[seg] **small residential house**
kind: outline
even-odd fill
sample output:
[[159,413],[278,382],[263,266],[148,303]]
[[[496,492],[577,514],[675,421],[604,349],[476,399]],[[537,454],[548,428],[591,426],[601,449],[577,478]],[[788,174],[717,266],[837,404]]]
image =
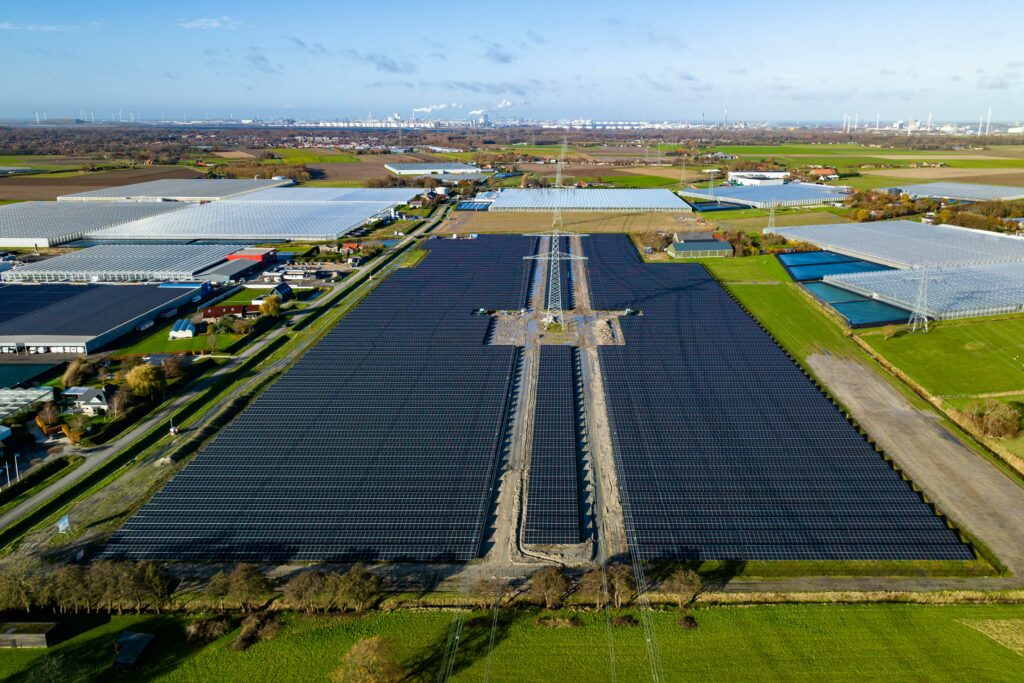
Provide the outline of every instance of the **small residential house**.
[[292,296],[293,292],[292,288],[286,283],[282,282],[277,284],[272,288],[265,291],[250,302],[254,306],[260,306],[267,297],[277,296],[282,303],[289,300]]
[[169,334],[169,340],[186,339],[190,339],[194,337],[196,333],[196,326],[188,319],[179,319],[173,326]]
[[840,178],[835,168],[827,167],[816,167],[809,170],[809,174],[821,180],[834,180]]
[[63,391],[62,396],[67,407],[71,412],[94,416],[105,413],[108,409],[108,400],[104,390],[91,387],[72,387]]

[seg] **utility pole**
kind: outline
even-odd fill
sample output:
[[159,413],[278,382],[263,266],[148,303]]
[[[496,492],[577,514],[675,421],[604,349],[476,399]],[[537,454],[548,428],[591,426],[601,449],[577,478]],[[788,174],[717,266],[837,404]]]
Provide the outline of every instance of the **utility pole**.
[[[547,325],[556,325],[564,323],[564,315],[562,302],[561,261],[569,261],[586,260],[587,257],[579,256],[561,250],[561,239],[577,236],[582,238],[586,235],[562,231],[557,225],[553,230],[547,233],[531,236],[548,237],[550,244],[547,253],[524,257],[525,260],[547,261],[549,266],[547,286],[548,290],[546,300],[546,315],[544,321]],[[560,210],[555,219],[560,221]]]

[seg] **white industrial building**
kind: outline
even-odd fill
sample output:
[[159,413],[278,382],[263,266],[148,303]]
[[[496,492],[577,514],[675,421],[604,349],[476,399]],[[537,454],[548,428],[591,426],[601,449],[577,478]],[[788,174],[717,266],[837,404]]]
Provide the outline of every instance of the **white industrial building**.
[[43,248],[52,247],[79,239],[95,231],[127,223],[138,219],[171,213],[183,208],[180,204],[113,202],[95,204],[31,201],[0,206],[0,247],[15,248]]
[[232,197],[226,201],[260,202],[275,201],[308,202],[315,201],[350,202],[392,202],[396,204],[405,204],[427,191],[421,188],[361,188],[341,187],[337,188],[315,187],[285,187],[267,189]]
[[789,171],[729,171],[727,174],[727,179],[730,184],[744,186],[761,186],[782,185],[790,176]]
[[972,202],[977,201],[999,200],[1007,201],[1024,199],[1024,187],[950,182],[936,182],[929,183],[905,185],[887,189],[909,195],[912,198],[929,198]]
[[732,186],[725,186],[702,189],[685,189],[679,192],[686,196],[705,201],[757,208],[808,206],[842,202],[848,196],[848,188],[795,182],[777,185],[740,187]]
[[462,163],[431,162],[433,163],[389,163],[384,165],[385,169],[397,175],[406,176],[445,175],[470,174],[477,174],[482,171],[478,166]]

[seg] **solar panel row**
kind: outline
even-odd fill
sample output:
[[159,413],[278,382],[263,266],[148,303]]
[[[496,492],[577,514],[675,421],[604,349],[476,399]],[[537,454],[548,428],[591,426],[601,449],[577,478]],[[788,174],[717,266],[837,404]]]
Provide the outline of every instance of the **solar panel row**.
[[580,466],[578,431],[577,349],[567,346],[541,346],[524,530],[524,542],[532,544],[573,544],[581,541],[580,494],[579,490]]
[[290,560],[468,560],[478,556],[519,353],[518,348],[484,345],[491,317],[473,315],[478,308],[513,309],[526,305],[529,272],[523,257],[536,249],[536,241],[518,237],[494,237],[478,240],[428,242],[431,255],[414,268],[395,272],[233,422],[112,538],[103,554],[108,557],[285,561]]
[[595,310],[639,309],[644,315],[620,319],[626,345],[600,347],[599,355],[630,547],[645,559],[971,559],[971,551],[917,495],[744,310],[697,264],[643,264],[625,236],[595,235],[585,241],[590,289]]

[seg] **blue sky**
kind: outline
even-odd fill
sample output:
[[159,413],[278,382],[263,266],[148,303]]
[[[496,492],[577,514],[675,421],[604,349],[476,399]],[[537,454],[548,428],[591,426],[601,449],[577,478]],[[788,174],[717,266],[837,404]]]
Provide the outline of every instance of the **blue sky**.
[[1024,57],[1019,38],[1024,12],[1022,0],[806,2],[571,2],[521,0],[505,3],[343,2],[94,2],[0,0],[0,117],[75,116],[82,109],[104,119],[117,110],[141,112],[145,117],[268,116],[365,116],[432,108],[461,117],[481,108],[497,116],[639,119],[719,119],[726,108],[731,120],[840,120],[845,112],[868,120],[925,117],[932,111],[936,120],[974,120],[991,105],[994,120],[1024,120]]

